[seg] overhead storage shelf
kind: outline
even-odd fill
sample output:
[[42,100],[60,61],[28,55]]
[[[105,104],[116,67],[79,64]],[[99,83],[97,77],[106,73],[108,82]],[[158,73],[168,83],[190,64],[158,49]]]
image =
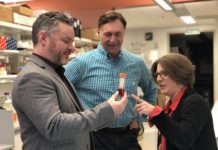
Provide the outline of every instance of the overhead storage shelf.
[[19,33],[25,31],[31,33],[32,29],[32,27],[25,26],[17,24],[10,23],[8,22],[0,21],[0,26],[2,31],[3,29],[4,33],[5,31],[8,32]]

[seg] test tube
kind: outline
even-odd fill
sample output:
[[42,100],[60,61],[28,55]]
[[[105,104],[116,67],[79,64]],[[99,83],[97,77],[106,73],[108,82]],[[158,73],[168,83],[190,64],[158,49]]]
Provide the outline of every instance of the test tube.
[[119,76],[119,82],[118,89],[119,95],[120,97],[124,96],[125,89],[125,85],[126,79],[127,74],[123,73],[120,73]]

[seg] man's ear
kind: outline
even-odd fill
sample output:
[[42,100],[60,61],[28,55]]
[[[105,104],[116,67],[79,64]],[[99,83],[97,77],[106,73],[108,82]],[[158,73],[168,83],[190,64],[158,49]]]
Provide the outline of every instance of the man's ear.
[[101,29],[97,29],[97,36],[99,37],[103,36],[102,35]]
[[42,31],[38,33],[38,43],[39,43],[43,46],[45,46],[48,39],[48,35],[44,32],[43,33]]
[[97,35],[99,38],[100,33],[99,28],[97,31]]

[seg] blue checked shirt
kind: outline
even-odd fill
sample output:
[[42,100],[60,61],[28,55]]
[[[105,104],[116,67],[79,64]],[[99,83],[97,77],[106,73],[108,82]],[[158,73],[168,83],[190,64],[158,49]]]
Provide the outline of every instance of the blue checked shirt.
[[140,123],[145,120],[145,117],[139,117],[135,111],[134,106],[137,102],[131,97],[131,93],[137,94],[137,87],[140,86],[144,94],[142,98],[150,103],[154,104],[156,99],[156,85],[153,81],[150,75],[149,71],[142,60],[136,56],[125,51],[121,51],[118,58],[111,57],[109,53],[103,49],[100,43],[97,48],[75,58],[65,66],[65,75],[71,82],[74,86],[80,98],[81,103],[85,109],[92,108],[106,100],[107,100],[116,92],[118,88],[119,78],[119,73],[123,72],[127,74],[126,81],[125,89],[128,94],[128,103],[122,115],[116,118],[116,122],[113,127],[125,127],[130,124],[130,123],[135,117]]

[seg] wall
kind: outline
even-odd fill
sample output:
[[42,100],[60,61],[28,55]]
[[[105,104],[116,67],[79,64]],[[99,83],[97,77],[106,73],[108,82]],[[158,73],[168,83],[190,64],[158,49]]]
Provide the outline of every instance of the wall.
[[[184,33],[184,31],[188,28],[186,27],[180,27],[178,28],[172,28],[152,29],[147,29],[131,30],[127,30],[123,45],[123,48],[129,51],[133,52],[133,48],[132,43],[141,43],[142,46],[143,44],[142,52],[144,52],[144,57],[145,59],[149,59],[150,51],[156,49],[158,52],[158,57],[160,57],[164,55],[169,52],[169,34],[172,33]],[[210,31],[214,32],[214,97],[216,102],[217,101],[218,102],[218,75],[218,69],[215,65],[218,64],[218,24],[214,25],[199,25],[198,27],[201,32],[206,32]],[[151,41],[145,41],[144,34],[147,32],[152,32],[153,34],[153,40]],[[151,63],[151,61],[145,60],[145,63],[148,62],[148,67],[150,67]],[[217,21],[218,23],[218,18]]]

